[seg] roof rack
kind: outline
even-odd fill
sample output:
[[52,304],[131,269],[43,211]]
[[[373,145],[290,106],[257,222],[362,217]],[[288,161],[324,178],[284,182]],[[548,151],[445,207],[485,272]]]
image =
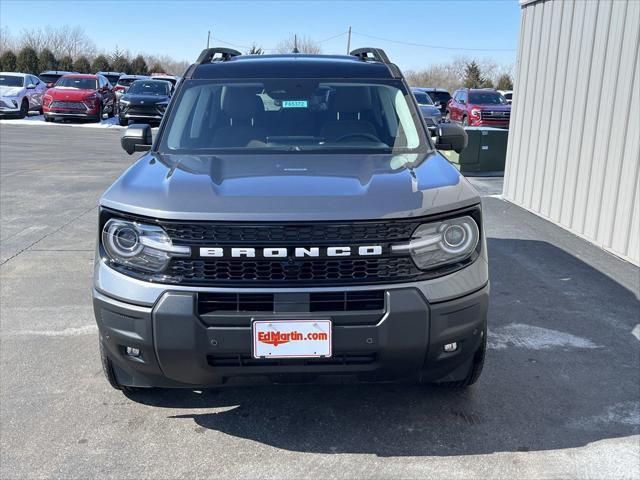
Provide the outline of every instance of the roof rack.
[[363,48],[356,49],[350,52],[350,55],[358,57],[361,61],[374,61],[386,64],[390,64],[391,62],[386,54],[383,49],[377,48],[365,47]]
[[221,55],[217,60],[220,61],[225,61],[229,60],[234,57],[242,55],[242,53],[234,49],[218,47],[208,48],[203,50],[197,59],[195,63],[199,65],[212,62],[216,60],[215,55],[219,54]]

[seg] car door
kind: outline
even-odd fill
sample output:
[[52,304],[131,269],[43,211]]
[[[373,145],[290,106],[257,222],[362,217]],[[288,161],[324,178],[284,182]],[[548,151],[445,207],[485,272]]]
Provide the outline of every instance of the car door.
[[44,94],[47,89],[45,83],[41,81],[38,77],[31,75],[32,81],[36,88],[33,91],[33,103],[35,107],[41,108]]
[[458,121],[462,122],[463,118],[468,115],[467,114],[466,110],[467,106],[467,90],[462,90],[459,92],[458,101],[458,116],[457,121]]
[[455,92],[449,104],[450,119],[454,121],[457,121],[459,117],[458,99],[460,94],[459,90]]

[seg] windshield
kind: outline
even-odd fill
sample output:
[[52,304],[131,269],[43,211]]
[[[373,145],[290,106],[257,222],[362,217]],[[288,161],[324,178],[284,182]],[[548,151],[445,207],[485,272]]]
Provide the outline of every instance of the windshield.
[[160,81],[149,81],[139,80],[132,84],[128,91],[129,94],[150,95],[161,96],[165,96],[169,94],[171,86],[168,82]]
[[13,87],[20,87],[24,86],[24,77],[7,75],[5,76],[0,76],[0,86]]
[[507,102],[503,95],[497,92],[493,91],[469,91],[469,103],[483,105],[483,104],[498,105],[507,104]]
[[362,82],[322,81],[310,79],[271,79],[251,83],[190,80],[186,82],[166,124],[159,147],[161,151],[172,152],[228,151],[237,152],[309,151],[322,152],[334,149],[364,152],[417,152],[429,150],[430,146],[403,91],[401,82],[377,83]]
[[433,103],[429,95],[423,92],[413,92],[418,104],[421,105],[433,105]]
[[127,87],[137,80],[137,78],[122,78],[122,77],[118,80],[117,85],[118,85]]
[[90,89],[95,90],[97,87],[97,80],[92,78],[72,77],[62,77],[56,82],[55,87],[71,88],[78,89]]

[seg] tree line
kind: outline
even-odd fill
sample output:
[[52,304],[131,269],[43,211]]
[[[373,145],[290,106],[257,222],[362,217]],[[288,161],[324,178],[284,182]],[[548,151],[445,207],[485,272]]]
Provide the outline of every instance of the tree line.
[[187,61],[176,61],[167,56],[140,54],[133,56],[127,51],[123,51],[116,47],[112,53],[98,53],[95,45],[81,27],[60,26],[55,28],[47,26],[43,28],[23,30],[18,37],[12,37],[4,26],[0,31],[0,71],[36,74],[49,70],[74,71],[80,73],[95,73],[99,71],[113,71],[143,75],[162,72],[181,76],[189,65]]

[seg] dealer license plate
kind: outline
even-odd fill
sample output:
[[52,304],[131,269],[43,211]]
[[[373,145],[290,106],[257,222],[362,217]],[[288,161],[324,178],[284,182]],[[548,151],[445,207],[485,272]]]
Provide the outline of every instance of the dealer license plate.
[[330,320],[285,320],[269,321],[255,320],[252,328],[253,346],[253,358],[301,358],[330,357],[332,353],[332,328]]

